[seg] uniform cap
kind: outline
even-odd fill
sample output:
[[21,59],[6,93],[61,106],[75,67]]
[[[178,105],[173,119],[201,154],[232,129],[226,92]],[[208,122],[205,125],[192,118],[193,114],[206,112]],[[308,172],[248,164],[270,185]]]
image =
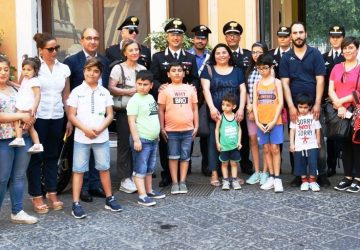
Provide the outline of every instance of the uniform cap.
[[290,36],[291,31],[289,27],[284,26],[280,26],[277,32],[277,36],[280,37],[285,37]]
[[124,28],[131,29],[137,29],[139,24],[139,19],[135,16],[130,16],[126,18],[123,23],[119,26],[117,30],[120,30]]
[[234,21],[231,21],[227,23],[223,26],[223,34],[225,35],[230,32],[240,33],[239,34],[241,35],[243,31],[243,30],[242,26],[238,23]]
[[195,33],[195,37],[204,38],[208,38],[208,34],[212,32],[211,31],[207,26],[203,25],[199,25],[195,27],[190,31]]
[[167,33],[177,33],[182,34],[186,32],[186,27],[184,23],[178,18],[176,18],[172,20],[165,25],[164,30]]
[[339,26],[335,25],[335,26],[330,27],[329,32],[329,36],[343,36],[344,38],[345,34],[345,30],[343,26]]

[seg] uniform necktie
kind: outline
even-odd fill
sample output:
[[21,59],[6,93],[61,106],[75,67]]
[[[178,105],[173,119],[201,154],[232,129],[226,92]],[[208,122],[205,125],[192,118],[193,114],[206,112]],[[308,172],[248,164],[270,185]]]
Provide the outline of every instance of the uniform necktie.
[[175,51],[174,56],[175,60],[178,60],[178,55]]
[[283,56],[285,52],[281,52],[281,58]]
[[233,54],[234,57],[237,58],[238,58],[238,52],[234,51]]
[[338,51],[335,51],[335,55],[334,59],[337,59],[339,55]]

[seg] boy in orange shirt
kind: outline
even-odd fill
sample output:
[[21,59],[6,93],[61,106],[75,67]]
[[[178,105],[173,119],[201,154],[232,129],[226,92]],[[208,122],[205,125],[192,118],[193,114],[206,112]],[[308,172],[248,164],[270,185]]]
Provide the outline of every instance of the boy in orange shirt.
[[[191,145],[197,133],[199,124],[198,119],[197,95],[195,87],[182,82],[185,74],[184,70],[181,64],[177,62],[174,62],[169,64],[168,75],[171,81],[171,84],[165,86],[159,93],[158,99],[161,134],[167,143],[169,163],[170,172],[172,180],[171,194],[187,193],[188,191],[186,184],[186,180],[189,163],[191,156]],[[178,180],[178,165],[180,159],[180,183]]]

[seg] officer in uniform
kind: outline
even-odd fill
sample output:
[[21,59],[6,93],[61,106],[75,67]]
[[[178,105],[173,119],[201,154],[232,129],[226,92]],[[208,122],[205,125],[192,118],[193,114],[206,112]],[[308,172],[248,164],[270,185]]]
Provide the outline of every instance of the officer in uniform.
[[[120,43],[111,46],[106,49],[106,56],[110,62],[110,69],[115,65],[125,61],[125,60],[121,52],[122,41],[126,39],[132,39],[136,40],[136,37],[139,32],[138,27],[139,23],[139,19],[135,16],[128,16],[124,21],[118,28],[117,30],[120,30],[121,39]],[[143,45],[141,45],[141,53],[139,58],[138,63],[144,66],[148,69],[150,69],[151,63],[151,56],[150,49]]]
[[[167,34],[168,47],[163,51],[154,54],[152,59],[151,70],[154,75],[154,85],[151,93],[157,101],[158,91],[160,85],[171,82],[167,75],[167,71],[170,63],[176,61],[181,63],[185,72],[184,82],[190,84],[194,85],[199,93],[199,81],[195,56],[182,49],[183,35],[186,30],[186,27],[180,19],[175,18],[166,25],[164,29]],[[163,170],[161,174],[162,179],[159,184],[160,188],[171,184],[171,179],[169,170],[167,150],[167,146],[161,135],[160,137],[159,148],[160,160]]]
[[[200,76],[207,62],[210,57],[210,51],[206,47],[208,43],[208,36],[211,31],[207,26],[203,25],[198,25],[191,30],[194,34],[193,43],[194,45],[188,52],[194,55],[196,59],[196,62],[198,70],[198,74],[200,78]],[[208,169],[208,137],[200,137],[200,148],[202,156],[201,169],[202,173],[206,176],[211,176],[211,172]],[[200,98],[199,99],[199,108],[203,104],[204,98],[201,91],[199,94]]]
[[[245,76],[245,72],[248,66],[249,66],[249,62],[251,57],[251,51],[241,48],[239,44],[241,39],[241,37],[243,30],[242,26],[238,23],[234,21],[230,21],[223,26],[223,33],[225,37],[226,42],[232,51],[236,66],[240,68]],[[250,151],[248,131],[246,122],[246,118],[240,123],[242,131],[242,137],[241,139],[242,147],[240,151],[241,153],[241,159],[240,164],[242,172],[251,175],[253,172],[253,167],[252,163],[249,158]]]
[[[345,29],[341,26],[336,25],[329,28],[329,41],[331,45],[331,49],[323,54],[322,54],[325,64],[326,69],[325,82],[325,87],[323,97],[324,101],[328,96],[329,79],[331,71],[336,64],[345,61],[342,53],[341,46],[342,41],[345,36]],[[328,178],[336,173],[337,158],[339,157],[339,153],[340,151],[335,141],[331,139],[327,139],[326,143],[327,151],[327,164],[328,168],[327,172]]]
[[279,80],[279,65],[282,55],[290,50],[291,41],[290,34],[290,28],[285,26],[280,26],[277,32],[277,35],[278,47],[269,51],[273,57],[274,59],[274,67],[275,75]]

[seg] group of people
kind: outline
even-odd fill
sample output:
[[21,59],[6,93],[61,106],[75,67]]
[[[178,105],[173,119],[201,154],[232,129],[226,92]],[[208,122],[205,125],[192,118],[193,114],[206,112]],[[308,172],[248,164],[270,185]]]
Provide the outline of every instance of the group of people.
[[[262,189],[283,192],[284,188],[281,179],[281,156],[285,125],[289,124],[291,166],[295,177],[291,184],[303,190],[319,191],[321,186],[330,187],[328,177],[335,173],[338,151],[342,152],[345,178],[333,188],[340,191],[359,192],[360,188],[360,146],[348,140],[337,143],[329,138],[325,142],[322,104],[330,98],[340,117],[346,119],[347,108],[353,101],[352,92],[359,89],[360,66],[357,59],[359,40],[353,36],[346,37],[342,26],[332,26],[329,31],[330,51],[323,54],[306,43],[307,34],[304,23],[295,22],[289,27],[281,26],[277,32],[279,47],[269,51],[265,43],[255,42],[249,51],[239,46],[243,28],[238,22],[231,21],[222,26],[226,43],[218,43],[210,52],[207,48],[210,29],[204,25],[194,26],[193,48],[188,51],[183,50],[183,35],[186,31],[186,25],[178,18],[172,20],[163,28],[167,34],[168,48],[151,56],[150,50],[136,41],[139,19],[131,15],[119,26],[121,42],[106,49],[106,57],[98,52],[100,37],[95,29],[87,28],[82,31],[80,40],[83,50],[66,58],[62,64],[56,58],[60,47],[55,37],[46,33],[37,33],[34,37],[40,57],[26,58],[22,66],[21,86],[10,82],[10,62],[6,57],[0,56],[0,152],[0,208],[8,188],[11,200],[11,220],[16,223],[37,223],[37,218],[24,212],[22,202],[26,173],[28,180],[28,192],[32,200],[34,211],[40,214],[48,213],[49,209],[60,210],[64,207],[57,195],[57,160],[60,143],[64,134],[70,141],[72,156],[72,215],[76,218],[85,218],[86,214],[79,201],[92,202],[94,196],[105,198],[105,208],[115,212],[122,210],[111,190],[109,136],[108,127],[115,116],[117,132],[117,173],[121,179],[120,190],[129,193],[138,192],[138,204],[150,207],[166,196],[153,188],[152,182],[158,149],[162,168],[160,187],[171,185],[171,194],[185,194],[189,191],[185,181],[191,169],[191,156],[194,139],[199,129],[199,107],[206,105],[208,134],[199,137],[202,156],[202,173],[210,177],[210,185],[219,186],[224,190],[239,189],[245,182],[250,185],[260,183]],[[242,172],[251,176],[245,181],[238,177],[238,163]],[[125,107],[114,104],[113,97],[120,97]],[[263,145],[264,158],[260,164],[259,145]],[[45,185],[46,203],[43,196],[42,180]]]

